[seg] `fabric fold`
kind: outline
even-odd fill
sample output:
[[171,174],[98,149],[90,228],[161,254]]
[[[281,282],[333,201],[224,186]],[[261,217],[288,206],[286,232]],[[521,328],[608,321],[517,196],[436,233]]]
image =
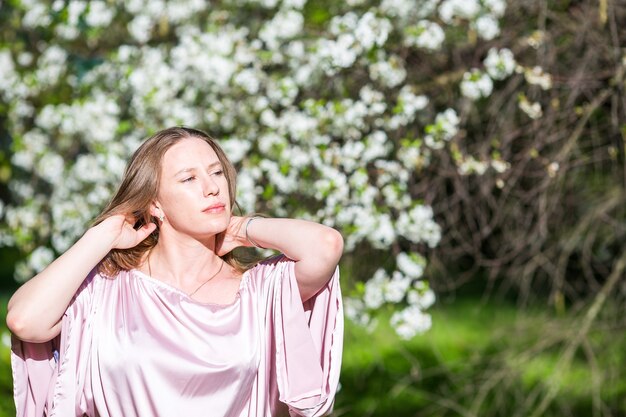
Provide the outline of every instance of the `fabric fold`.
[[309,417],[323,416],[331,411],[338,386],[343,344],[343,313],[338,268],[325,286],[314,296],[302,304],[294,269],[295,265],[293,261],[287,262],[285,257],[281,262],[280,279],[275,280],[272,315],[276,345],[276,373],[280,401],[288,405],[291,415],[299,415]]
[[83,332],[89,327],[87,322],[94,303],[92,301],[95,270],[93,270],[78,289],[62,319],[61,334],[50,341],[42,343],[24,342],[12,335],[11,363],[13,375],[16,416],[20,417],[63,416],[80,415],[88,410],[75,410],[81,401],[77,401],[76,395],[82,392],[84,381],[84,373],[79,372],[78,365],[87,362],[79,360],[80,354],[85,355],[89,351],[82,341]]
[[11,354],[12,372],[14,384],[14,396],[17,416],[32,417],[39,417],[47,413],[47,405],[52,395],[50,388],[54,386],[56,364],[53,351],[53,342],[37,343],[23,342],[12,335],[12,350]]

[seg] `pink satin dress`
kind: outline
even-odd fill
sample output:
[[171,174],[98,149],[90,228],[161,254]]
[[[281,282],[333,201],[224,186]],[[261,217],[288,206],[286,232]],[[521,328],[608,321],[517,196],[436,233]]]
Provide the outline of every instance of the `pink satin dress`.
[[136,270],[124,271],[112,279],[93,273],[85,280],[63,317],[61,335],[47,343],[29,343],[13,338],[12,357],[15,402],[18,417],[67,416],[111,417],[188,416],[225,417],[254,416],[258,417],[291,415],[320,416],[330,413],[338,385],[343,341],[343,312],[337,271],[318,295],[302,304],[294,274],[294,262],[282,255],[263,262],[244,273],[235,302],[225,305],[200,303],[173,287]]

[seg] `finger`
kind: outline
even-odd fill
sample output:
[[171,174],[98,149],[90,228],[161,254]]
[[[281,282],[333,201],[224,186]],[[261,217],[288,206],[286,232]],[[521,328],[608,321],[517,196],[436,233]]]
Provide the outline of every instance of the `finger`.
[[136,226],[138,218],[132,213],[125,216],[125,221],[129,224],[134,228]]
[[142,241],[146,238],[156,229],[156,225],[151,222],[147,224],[138,229],[137,230],[137,241],[138,243]]
[[131,224],[131,225],[134,224],[135,220],[135,217],[131,214],[118,213],[110,216],[112,218],[118,219]]

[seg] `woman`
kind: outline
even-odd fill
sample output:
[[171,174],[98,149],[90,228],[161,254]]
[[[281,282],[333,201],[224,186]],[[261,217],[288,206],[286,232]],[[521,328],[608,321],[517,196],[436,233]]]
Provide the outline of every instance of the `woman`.
[[[337,267],[344,243],[339,233],[329,227],[301,220],[233,216],[235,200],[235,170],[218,145],[204,132],[187,128],[170,128],[153,135],[133,155],[116,196],[91,228],[70,249],[22,287],[11,298],[6,322],[14,335],[12,358],[17,416],[227,416],[323,415],[331,410],[341,362],[343,321]],[[283,254],[245,270],[230,251],[241,246],[272,248]]]

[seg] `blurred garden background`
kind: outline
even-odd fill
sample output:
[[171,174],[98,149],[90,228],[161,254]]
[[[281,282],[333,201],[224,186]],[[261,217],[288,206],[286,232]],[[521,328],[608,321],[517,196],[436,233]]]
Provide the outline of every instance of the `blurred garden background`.
[[[317,219],[342,231],[347,245],[341,267],[347,319],[343,371],[333,416],[626,416],[626,94],[626,0],[228,0],[0,0],[0,312],[4,318],[8,299],[19,283],[33,276],[81,235],[114,191],[128,157],[144,137],[167,126],[182,125],[203,129],[218,139],[239,170],[238,199],[243,211]],[[13,416],[9,334],[2,321],[0,352],[0,415]]]

